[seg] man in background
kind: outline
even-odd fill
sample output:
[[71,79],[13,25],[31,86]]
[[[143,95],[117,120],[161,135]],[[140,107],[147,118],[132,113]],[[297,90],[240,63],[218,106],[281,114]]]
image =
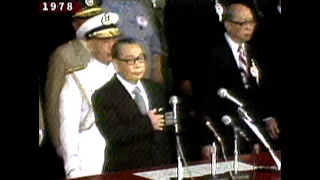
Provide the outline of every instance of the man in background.
[[[79,66],[80,65],[89,62],[91,56],[89,51],[87,49],[84,41],[74,38],[74,39],[56,48],[54,52],[51,53],[48,64],[48,68],[44,92],[45,97],[44,100],[44,116],[46,127],[46,139],[49,139],[43,144],[44,152],[43,150],[44,156],[46,165],[42,165],[42,167],[47,169],[45,173],[47,179],[56,179],[63,178],[65,173],[63,169],[62,154],[59,148],[61,144],[58,131],[59,127],[59,98],[62,87],[65,81],[65,76],[68,69]],[[73,14],[71,22],[76,32],[80,26],[90,18],[105,11],[100,6],[101,2],[98,0],[94,0],[92,4],[86,4],[86,0],[76,0],[82,4],[82,9]]]
[[[59,96],[63,85],[65,81],[65,77],[67,70],[89,62],[91,55],[86,46],[86,43],[82,40],[75,38],[67,43],[59,46],[51,55],[49,60],[48,67],[47,77],[45,89],[45,114],[48,133],[52,143],[55,148],[59,147],[60,145],[59,135],[58,135],[56,130],[59,126]],[[79,11],[72,16],[72,24],[76,32],[80,26],[90,18],[105,11],[99,6],[101,2],[97,1],[93,1],[97,4],[90,6],[86,5],[85,1],[79,1],[82,5],[83,9]]]
[[[260,64],[261,60],[254,56],[255,47],[250,46],[249,42],[253,36],[256,26],[256,20],[255,15],[250,7],[244,4],[235,3],[228,6],[223,17],[223,22],[226,30],[224,34],[221,34],[220,38],[216,45],[211,47],[205,63],[207,68],[202,75],[204,84],[203,85],[205,95],[203,99],[204,105],[202,108],[204,109],[203,113],[211,119],[224,140],[227,157],[233,155],[234,147],[234,138],[232,128],[227,126],[221,122],[221,118],[225,115],[231,116],[234,123],[245,129],[247,128],[242,121],[238,118],[237,109],[237,105],[227,99],[223,99],[216,94],[220,88],[225,88],[233,95],[245,103],[245,107],[255,119],[258,124],[262,119],[269,120],[275,120],[275,116],[272,110],[270,102],[266,100],[266,88],[265,80],[267,79],[264,67]],[[240,153],[250,153],[253,149],[253,143],[257,143],[252,135],[252,144],[247,142],[240,138]],[[204,157],[210,157],[210,146],[213,140],[213,133],[208,131],[209,134],[204,135],[204,137],[211,137],[203,149]],[[206,126],[204,129],[208,130]]]
[[67,178],[76,178],[85,176],[101,174],[103,165],[105,158],[104,151],[106,147],[106,142],[95,125],[94,113],[91,104],[91,97],[92,93],[110,80],[116,72],[112,63],[111,48],[121,34],[117,24],[119,17],[116,13],[109,12],[103,13],[91,18],[83,24],[82,24],[77,32],[78,38],[84,38],[92,56],[87,64],[68,70],[65,83],[60,94],[60,104],[59,108],[60,118],[60,127],[59,127],[61,146],[63,156],[65,172]]

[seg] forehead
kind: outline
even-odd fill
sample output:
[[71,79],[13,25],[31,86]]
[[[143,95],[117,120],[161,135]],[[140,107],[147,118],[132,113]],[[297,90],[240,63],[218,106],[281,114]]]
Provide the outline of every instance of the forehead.
[[253,17],[252,11],[247,7],[243,5],[236,5],[234,8],[233,15],[234,13],[234,19],[252,19]]
[[142,49],[139,44],[123,44],[122,46],[121,44],[120,50],[120,54],[125,55],[136,55],[141,53],[142,51]]

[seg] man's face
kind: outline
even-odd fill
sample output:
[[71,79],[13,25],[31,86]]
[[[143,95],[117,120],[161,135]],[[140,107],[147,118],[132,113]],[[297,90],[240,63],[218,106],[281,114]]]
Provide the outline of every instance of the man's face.
[[115,65],[118,72],[123,78],[132,83],[137,83],[143,76],[145,72],[145,67],[146,57],[145,53],[138,44],[125,44],[120,47],[119,57],[114,57],[115,61]]
[[233,18],[226,21],[225,24],[226,29],[231,38],[238,43],[242,43],[246,42],[250,40],[254,32],[256,24],[254,17],[250,9],[247,7],[243,5],[237,4],[234,8],[234,14]]
[[111,49],[113,45],[117,40],[117,38],[109,38],[107,39],[93,39],[89,40],[92,47],[91,46],[92,52],[93,54],[96,59],[102,62],[106,62],[105,63],[112,61],[111,50]]

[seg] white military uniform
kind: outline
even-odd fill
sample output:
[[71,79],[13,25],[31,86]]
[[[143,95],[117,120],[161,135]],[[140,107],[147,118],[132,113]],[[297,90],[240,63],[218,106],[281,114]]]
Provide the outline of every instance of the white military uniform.
[[106,140],[103,138],[95,124],[95,119],[91,104],[91,97],[95,90],[96,90],[105,84],[112,78],[116,71],[112,63],[108,65],[102,63],[91,57],[90,61],[85,68],[72,70],[67,74],[65,83],[60,96],[60,135],[61,145],[60,149],[63,155],[64,166],[67,178],[73,178],[85,176],[101,174],[102,173],[103,165],[105,158],[105,154]]

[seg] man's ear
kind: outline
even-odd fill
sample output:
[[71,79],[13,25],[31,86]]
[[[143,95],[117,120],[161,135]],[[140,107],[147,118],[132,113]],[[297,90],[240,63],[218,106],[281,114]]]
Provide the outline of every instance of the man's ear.
[[224,26],[227,31],[230,29],[230,23],[227,21],[222,22],[224,23]]
[[112,62],[117,73],[118,71],[119,73],[118,68],[118,61],[114,58],[112,58]]

